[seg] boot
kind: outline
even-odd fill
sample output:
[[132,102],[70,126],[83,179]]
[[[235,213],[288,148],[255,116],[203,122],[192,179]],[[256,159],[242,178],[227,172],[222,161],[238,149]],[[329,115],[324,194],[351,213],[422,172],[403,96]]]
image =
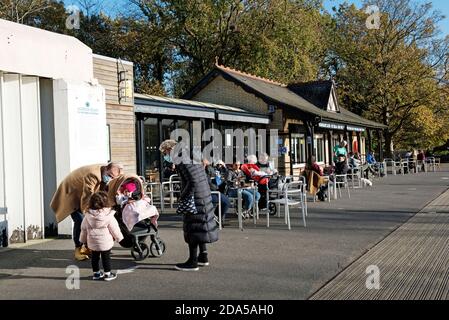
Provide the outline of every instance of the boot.
[[76,260],[81,261],[87,260],[90,258],[86,255],[81,253],[81,248],[76,248],[75,251],[75,258]]
[[80,249],[80,253],[83,255],[91,256],[92,254],[92,252],[87,246],[83,245]]

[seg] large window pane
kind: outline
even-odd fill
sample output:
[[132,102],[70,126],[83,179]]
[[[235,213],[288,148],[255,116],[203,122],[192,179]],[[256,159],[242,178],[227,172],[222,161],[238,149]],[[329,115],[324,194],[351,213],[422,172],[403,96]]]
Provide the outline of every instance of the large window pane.
[[159,142],[159,138],[158,119],[154,118],[149,118],[145,120],[144,126],[145,138],[144,136],[145,152],[145,178],[154,181],[160,181],[159,166],[160,161]]
[[174,119],[163,119],[162,122],[162,128],[161,137],[161,141],[164,141],[171,138],[170,137],[171,133],[176,129],[176,120]]
[[316,160],[318,162],[325,162],[325,152],[324,139],[323,135],[316,135],[314,140]]
[[305,155],[305,147],[306,149],[305,142],[305,138],[304,134],[292,134],[292,144],[291,148],[292,156],[291,160],[295,166],[295,164],[301,164],[306,162]]

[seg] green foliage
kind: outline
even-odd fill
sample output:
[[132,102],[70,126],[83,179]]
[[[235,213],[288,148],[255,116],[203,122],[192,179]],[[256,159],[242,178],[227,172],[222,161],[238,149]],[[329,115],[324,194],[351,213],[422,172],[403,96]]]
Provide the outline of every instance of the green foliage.
[[86,0],[79,30],[68,30],[65,26],[67,15],[63,2],[54,0],[1,0],[0,5],[0,17],[57,32],[73,35],[92,48],[95,53],[134,61],[136,92],[160,95],[181,95],[213,68],[217,58],[220,64],[285,83],[315,80],[319,78],[333,78],[337,83],[341,105],[359,114],[388,126],[385,136],[387,145],[405,149],[412,147],[425,149],[442,144],[449,139],[449,38],[439,39],[436,27],[442,16],[432,10],[431,4],[416,4],[410,0],[381,0],[369,1],[370,5],[377,5],[381,11],[381,27],[377,31],[366,28],[367,14],[353,5],[343,4],[331,15],[323,12],[321,0],[129,0],[128,12],[112,18],[95,9],[97,0]]

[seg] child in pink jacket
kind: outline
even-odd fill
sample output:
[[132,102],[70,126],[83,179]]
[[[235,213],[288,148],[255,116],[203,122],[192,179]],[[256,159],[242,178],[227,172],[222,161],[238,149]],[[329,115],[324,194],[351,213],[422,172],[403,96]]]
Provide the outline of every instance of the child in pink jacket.
[[[110,253],[115,241],[120,242],[123,238],[117,221],[114,216],[115,211],[108,207],[108,195],[104,192],[99,192],[92,195],[89,204],[89,210],[82,222],[81,228],[80,241],[87,244],[92,251],[92,268],[94,273],[93,280],[100,280],[111,281],[117,278],[116,274],[111,272],[111,264]],[[100,255],[105,273],[100,271]]]

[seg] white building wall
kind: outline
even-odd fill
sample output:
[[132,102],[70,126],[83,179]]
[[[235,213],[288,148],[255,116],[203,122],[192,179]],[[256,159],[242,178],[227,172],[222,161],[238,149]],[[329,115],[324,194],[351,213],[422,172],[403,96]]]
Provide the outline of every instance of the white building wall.
[[24,186],[23,165],[22,142],[22,119],[20,83],[20,76],[16,74],[3,74],[2,94],[3,120],[4,147],[5,185],[5,199],[8,210],[8,239],[12,242],[21,242],[25,241],[24,201]]
[[43,201],[42,178],[41,134],[40,115],[39,78],[35,77],[21,76],[21,107],[22,139],[23,174],[24,184],[24,211],[26,234],[26,240],[41,239],[43,236]]
[[3,83],[2,79],[2,75],[0,72],[0,247],[7,245],[7,237],[8,239],[7,230],[7,223],[6,219],[7,211],[5,200],[5,190],[4,167],[4,159],[3,136],[3,122],[2,91]]
[[[64,80],[55,80],[53,86],[54,98],[55,138],[56,170],[56,179],[58,184],[72,171],[82,166],[99,163],[107,163],[109,156],[107,147],[108,143],[106,120],[106,113],[105,92],[102,86],[78,82],[68,82]],[[72,226],[71,219],[66,219],[58,225],[58,233],[61,235],[72,235]]]
[[93,57],[91,49],[73,37],[47,31],[0,19],[0,70],[10,72],[56,79],[60,78],[90,82],[93,78]]

